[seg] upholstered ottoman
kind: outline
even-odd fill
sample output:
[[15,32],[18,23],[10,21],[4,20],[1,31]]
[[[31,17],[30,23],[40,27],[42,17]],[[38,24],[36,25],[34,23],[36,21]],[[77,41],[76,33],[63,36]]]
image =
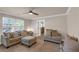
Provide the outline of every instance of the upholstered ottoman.
[[27,36],[22,38],[21,39],[21,43],[28,46],[29,47],[35,43],[36,43],[36,37],[32,36]]

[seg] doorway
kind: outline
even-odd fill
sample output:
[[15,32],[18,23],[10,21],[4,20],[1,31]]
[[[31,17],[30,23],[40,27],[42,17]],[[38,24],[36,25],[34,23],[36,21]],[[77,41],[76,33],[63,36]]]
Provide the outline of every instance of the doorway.
[[45,29],[45,20],[38,20],[38,31],[39,35],[44,35]]

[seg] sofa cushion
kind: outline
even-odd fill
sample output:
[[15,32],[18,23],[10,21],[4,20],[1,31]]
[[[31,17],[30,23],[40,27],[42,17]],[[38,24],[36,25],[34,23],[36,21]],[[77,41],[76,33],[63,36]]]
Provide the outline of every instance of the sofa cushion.
[[13,37],[19,37],[19,34],[16,32],[12,33],[13,35]]
[[11,33],[8,34],[10,34],[10,38],[14,38],[14,35],[12,31]]
[[61,34],[56,30],[52,30],[52,36],[61,36]]
[[11,38],[12,36],[13,35],[9,32],[7,33],[3,33],[5,37],[6,36],[7,38]]
[[27,31],[22,31],[21,34],[21,36],[25,36],[28,35]]
[[19,41],[21,40],[18,38],[10,38],[9,40],[9,44],[18,42]]
[[21,31],[16,31],[19,36],[21,36]]
[[27,32],[28,36],[33,36],[33,32],[31,31],[29,31]]
[[58,36],[59,37],[52,37],[54,36],[51,37],[45,36],[45,39],[44,40],[57,43],[61,43],[61,40],[62,38]]
[[52,30],[50,29],[46,29],[46,36],[52,36]]
[[11,38],[18,37],[19,36],[17,32],[7,32],[9,33],[4,33],[4,34],[7,38]]

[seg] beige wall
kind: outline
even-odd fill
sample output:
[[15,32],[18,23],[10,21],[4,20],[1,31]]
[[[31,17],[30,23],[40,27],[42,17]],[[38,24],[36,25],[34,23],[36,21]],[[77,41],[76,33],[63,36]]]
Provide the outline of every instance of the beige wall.
[[74,36],[79,38],[79,8],[75,7],[73,9],[72,7],[67,17],[67,31],[69,35]]
[[67,30],[67,21],[66,23],[67,18],[66,15],[61,15],[63,16],[59,16],[48,18],[46,18],[45,23],[45,28],[48,29],[52,29],[57,30],[64,35],[66,34]]
[[38,19],[34,20],[32,20],[31,26],[33,29],[34,35],[37,36],[39,35],[39,33],[38,29],[39,31],[38,26]]
[[30,26],[31,28],[31,24],[32,20],[24,20],[24,28],[25,30],[29,28]]
[[45,20],[45,29],[54,29],[55,31],[55,29],[59,31],[60,32],[65,35],[67,31],[67,26],[65,25],[67,25],[66,21],[67,19],[66,15],[62,15],[62,16],[51,17],[45,18],[37,19],[33,21],[32,22],[32,28],[34,29],[34,33],[35,31],[37,36],[38,32],[38,20]]

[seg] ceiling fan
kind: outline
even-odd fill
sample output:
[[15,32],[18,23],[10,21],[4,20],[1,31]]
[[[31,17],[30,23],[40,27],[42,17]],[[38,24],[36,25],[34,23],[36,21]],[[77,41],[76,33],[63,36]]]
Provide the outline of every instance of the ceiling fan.
[[34,12],[31,10],[29,10],[28,14],[30,14],[39,15],[39,14]]
[[39,15],[39,14],[33,11],[35,9],[31,9],[29,10],[23,14],[28,14]]

